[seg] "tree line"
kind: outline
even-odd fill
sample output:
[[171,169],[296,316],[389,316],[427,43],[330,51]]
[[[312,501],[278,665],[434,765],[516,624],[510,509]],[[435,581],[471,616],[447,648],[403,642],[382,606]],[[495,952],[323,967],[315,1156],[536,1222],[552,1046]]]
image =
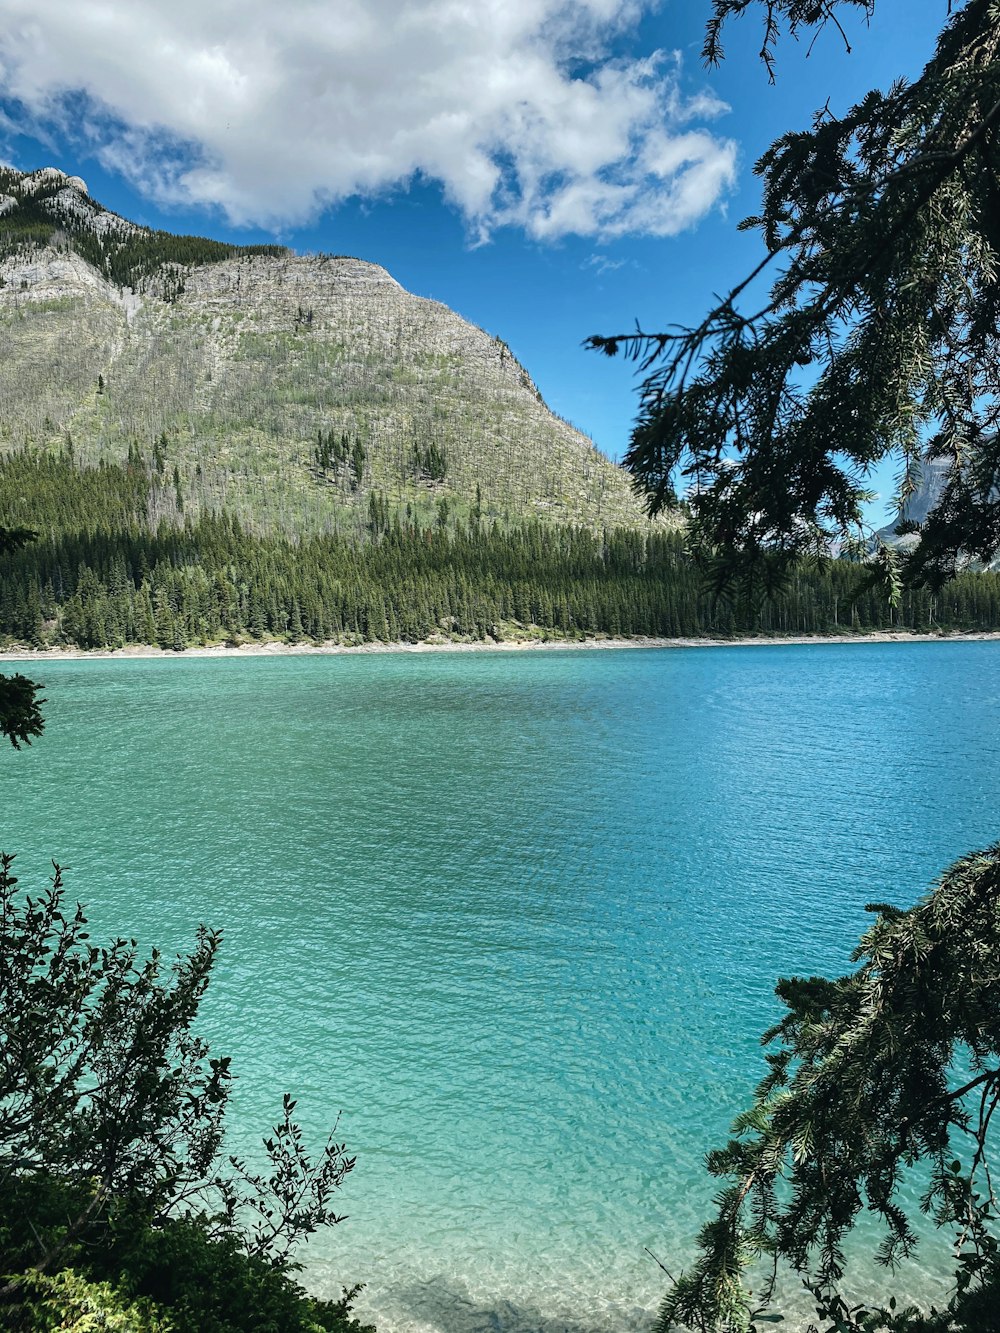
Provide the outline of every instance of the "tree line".
[[371,514],[367,541],[330,534],[300,539],[252,531],[227,513],[152,523],[158,479],[135,451],[127,463],[81,469],[70,456],[19,451],[0,461],[0,523],[30,525],[38,533],[35,541],[0,556],[0,635],[7,641],[98,649],[145,643],[171,649],[222,641],[282,639],[291,642],[419,641],[437,635],[474,640],[499,639],[526,631],[559,638],[592,635],[681,637],[804,634],[892,629],[1000,630],[1000,575],[967,571],[938,592],[907,588],[895,609],[879,587],[865,587],[865,569],[847,561],[801,562],[792,569],[779,596],[756,607],[712,596],[679,531],[659,528],[604,530],[526,522],[509,526],[475,520],[424,527],[380,504]]

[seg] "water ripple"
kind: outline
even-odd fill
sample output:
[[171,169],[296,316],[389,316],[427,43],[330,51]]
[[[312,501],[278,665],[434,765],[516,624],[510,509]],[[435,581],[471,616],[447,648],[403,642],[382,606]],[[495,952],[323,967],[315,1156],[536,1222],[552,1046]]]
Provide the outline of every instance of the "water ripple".
[[203,1016],[208,1034],[240,1070],[232,1121],[233,1144],[249,1147],[289,1087],[313,1131],[334,1121],[360,1159],[342,1200],[351,1220],[315,1241],[307,1256],[310,1282],[330,1293],[358,1280],[383,1333],[645,1333],[663,1285],[645,1245],[674,1265],[684,1261],[711,1194],[700,1164],[760,1075],[759,1031],[774,1017],[777,973],[843,970],[872,898],[909,903],[956,854],[993,840],[1000,787],[1000,648],[976,643],[521,654],[45,663],[48,727],[42,742],[0,766],[3,846],[19,851],[23,882],[39,880],[53,855],[72,868],[71,889],[90,905],[97,930],[182,949],[202,919],[223,928],[226,941]]

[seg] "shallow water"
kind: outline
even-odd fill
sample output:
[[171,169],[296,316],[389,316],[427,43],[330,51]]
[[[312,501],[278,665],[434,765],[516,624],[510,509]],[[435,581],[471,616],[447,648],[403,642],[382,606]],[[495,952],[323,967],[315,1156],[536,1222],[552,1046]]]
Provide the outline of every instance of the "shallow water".
[[844,970],[872,899],[910,903],[953,858],[1000,833],[1000,644],[934,643],[622,651],[45,662],[30,668],[47,686],[47,734],[29,751],[0,758],[0,844],[18,852],[23,885],[37,884],[55,856],[101,932],[180,950],[201,920],[223,927],[226,939],[201,1026],[241,1073],[232,1111],[233,1141],[250,1146],[288,1088],[299,1094],[302,1117],[315,1132],[334,1121],[359,1161],[341,1197],[349,1220],[313,1242],[305,1256],[311,1285],[334,1293],[342,1283],[367,1282],[363,1305],[385,1333],[625,1333],[646,1328],[664,1285],[646,1245],[672,1267],[683,1264],[711,1193],[700,1164],[761,1075],[758,1034],[776,1014],[775,975]]

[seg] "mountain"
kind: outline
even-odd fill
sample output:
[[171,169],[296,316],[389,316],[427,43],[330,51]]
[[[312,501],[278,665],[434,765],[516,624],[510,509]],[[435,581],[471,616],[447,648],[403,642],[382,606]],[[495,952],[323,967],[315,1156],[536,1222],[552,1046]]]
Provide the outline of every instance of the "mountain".
[[901,522],[923,524],[930,512],[938,503],[947,482],[951,464],[948,459],[928,459],[921,466],[919,479],[913,491],[905,501],[901,516],[879,530],[879,536],[895,544],[913,546],[918,538],[913,532],[897,537],[896,528]]
[[484,518],[535,518],[595,526],[646,523],[627,476],[576,429],[549,411],[529,375],[503,343],[436,302],[411,295],[377,264],[339,255],[298,256],[279,246],[240,247],[143,228],[100,207],[81,180],[50,167],[26,174],[0,167],[0,449],[72,450],[77,462],[119,461],[142,455],[161,480],[150,503],[152,520],[226,510],[259,531],[361,533],[372,509],[446,523],[479,507]]

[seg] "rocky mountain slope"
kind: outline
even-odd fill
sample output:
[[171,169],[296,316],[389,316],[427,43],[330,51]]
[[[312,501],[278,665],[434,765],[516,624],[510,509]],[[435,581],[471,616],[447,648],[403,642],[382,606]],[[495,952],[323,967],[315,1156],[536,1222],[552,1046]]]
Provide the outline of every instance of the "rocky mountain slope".
[[876,535],[883,541],[911,554],[920,543],[920,533],[909,528],[911,524],[923,524],[940,499],[947,483],[950,467],[949,461],[944,459],[930,459],[922,464],[915,488],[905,501],[901,514],[879,530]]
[[504,344],[438,303],[413,296],[373,262],[325,255],[297,256],[276,246],[244,248],[140,228],[91,201],[83,181],[47,167],[28,175],[0,168],[0,448],[72,449],[78,461],[120,460],[138,452],[156,465],[152,519],[226,509],[262,530],[361,532],[372,508],[446,521],[480,507],[484,518],[538,517],[596,525],[645,523],[625,473],[600,453],[586,437],[548,411],[530,377]]

